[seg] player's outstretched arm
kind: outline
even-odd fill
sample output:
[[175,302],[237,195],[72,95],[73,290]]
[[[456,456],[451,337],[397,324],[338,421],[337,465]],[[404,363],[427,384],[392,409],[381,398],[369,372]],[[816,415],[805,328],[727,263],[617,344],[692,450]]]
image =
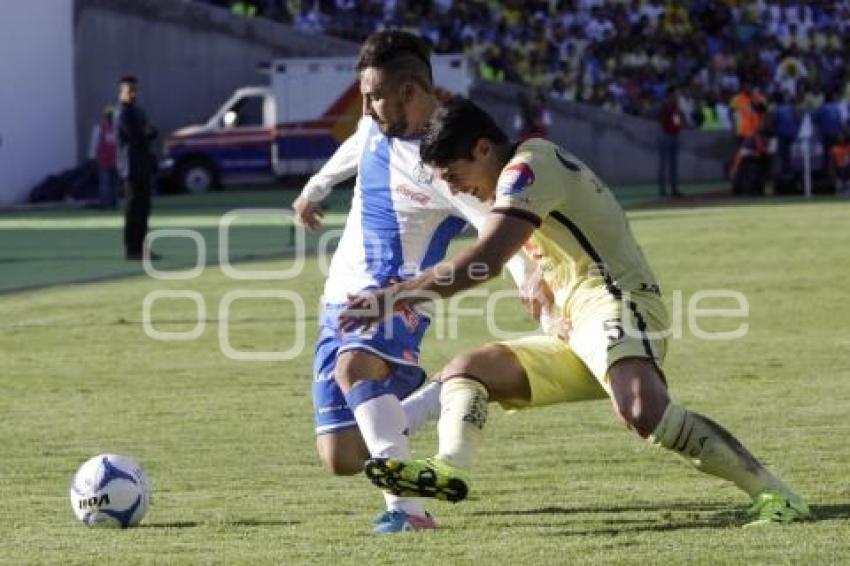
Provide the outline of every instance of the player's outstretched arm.
[[[551,307],[554,300],[548,287],[543,280],[537,262],[528,256],[525,250],[521,249],[503,265],[510,274],[520,292],[520,301],[532,319],[540,322],[543,310]],[[449,206],[452,211],[474,226],[477,232],[482,232],[491,208],[490,204],[481,201],[469,195],[448,193],[447,200]],[[542,328],[545,333],[547,328]]]
[[[447,205],[453,213],[463,218],[474,227],[477,233],[481,234],[491,209],[491,205],[466,194],[452,194],[446,189]],[[519,289],[523,292],[530,287],[529,283],[534,277],[538,265],[521,249],[519,252],[509,259],[505,266]],[[524,301],[524,304],[533,318],[537,319]]]
[[535,224],[524,218],[500,212],[496,212],[489,215],[476,243],[450,259],[440,263],[413,279],[381,289],[365,291],[350,297],[347,306],[340,314],[340,323],[344,331],[361,326],[367,326],[384,319],[394,311],[406,305],[413,305],[440,297],[445,298],[478,285],[498,275],[505,264],[519,250],[535,230]]
[[535,229],[535,225],[523,218],[500,212],[490,213],[480,232],[478,241],[448,260],[441,262],[418,277],[399,284],[399,292],[411,296],[410,301],[419,303],[415,294],[421,290],[426,300],[431,293],[445,298],[478,285],[500,274],[502,269],[511,257],[521,250],[522,246],[531,236]]

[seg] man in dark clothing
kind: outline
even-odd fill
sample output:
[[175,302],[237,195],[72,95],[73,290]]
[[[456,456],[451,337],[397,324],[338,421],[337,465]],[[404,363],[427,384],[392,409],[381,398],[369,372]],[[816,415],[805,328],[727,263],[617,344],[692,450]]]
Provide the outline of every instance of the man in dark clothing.
[[827,174],[829,167],[829,163],[831,151],[843,129],[844,125],[842,122],[841,110],[835,93],[829,90],[822,105],[815,110],[812,116],[813,121],[822,145],[821,174]]
[[797,140],[803,120],[803,115],[798,101],[789,94],[776,94],[775,105],[773,112],[773,132],[776,136],[776,152],[779,157],[779,171],[785,179],[791,175],[791,148]]
[[[115,118],[118,151],[117,158],[117,166],[119,174],[124,181],[126,202],[124,236],[125,252],[127,260],[141,260],[143,256],[143,245],[146,233],[151,206],[151,176],[155,169],[155,158],[150,149],[150,143],[157,135],[157,131],[149,125],[143,110],[136,105],[137,91],[137,80],[131,76],[125,76],[120,80],[119,103]],[[157,255],[150,252],[150,259],[160,259]]]
[[671,196],[682,196],[678,189],[677,167],[678,162],[679,137],[684,121],[684,116],[679,107],[677,92],[674,88],[670,88],[659,115],[660,132],[659,137],[659,188],[660,196],[667,196],[669,187]]

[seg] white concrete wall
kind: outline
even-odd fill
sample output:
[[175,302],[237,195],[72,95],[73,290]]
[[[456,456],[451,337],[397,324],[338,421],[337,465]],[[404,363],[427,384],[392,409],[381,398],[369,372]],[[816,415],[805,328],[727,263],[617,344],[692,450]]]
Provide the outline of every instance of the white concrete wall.
[[42,0],[4,1],[0,21],[0,205],[26,201],[31,188],[47,175],[72,167],[77,163],[74,74],[73,0]]
[[[553,121],[548,137],[574,154],[597,173],[608,184],[652,184],[658,181],[658,144],[659,126],[655,120],[613,113],[597,107],[550,99],[547,105]],[[680,135],[678,180],[683,183],[720,181],[724,178],[724,166],[733,156],[736,149],[731,132],[687,130]],[[510,137],[515,135],[512,123],[517,110],[517,100],[520,90],[518,85],[480,81],[474,88],[471,97],[493,115],[497,122]]]

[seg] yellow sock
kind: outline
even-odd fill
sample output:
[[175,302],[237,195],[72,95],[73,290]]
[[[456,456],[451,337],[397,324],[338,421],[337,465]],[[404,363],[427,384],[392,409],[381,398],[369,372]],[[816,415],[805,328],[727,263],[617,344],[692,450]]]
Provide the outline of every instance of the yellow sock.
[[753,498],[767,489],[773,489],[785,492],[791,492],[777,477],[772,474],[737,440],[721,426],[704,416],[687,410],[671,402],[668,406],[659,424],[648,440],[654,444],[662,446],[675,452],[687,460],[699,470],[731,481],[747,493]]
[[483,435],[483,430],[488,414],[488,395],[485,387],[479,381],[457,377],[449,380],[443,384],[440,396],[441,413],[438,425],[439,449],[437,457],[459,467],[467,469],[471,468],[479,444]]

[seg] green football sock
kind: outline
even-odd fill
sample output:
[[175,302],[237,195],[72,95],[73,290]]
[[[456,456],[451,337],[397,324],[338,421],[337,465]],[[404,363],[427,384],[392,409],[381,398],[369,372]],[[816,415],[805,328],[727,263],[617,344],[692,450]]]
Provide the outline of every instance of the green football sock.
[[701,471],[733,482],[753,498],[768,489],[790,492],[781,480],[768,471],[740,442],[721,426],[704,416],[687,410],[671,402],[668,406],[659,424],[648,440],[654,444],[662,446],[675,452],[684,458]]

